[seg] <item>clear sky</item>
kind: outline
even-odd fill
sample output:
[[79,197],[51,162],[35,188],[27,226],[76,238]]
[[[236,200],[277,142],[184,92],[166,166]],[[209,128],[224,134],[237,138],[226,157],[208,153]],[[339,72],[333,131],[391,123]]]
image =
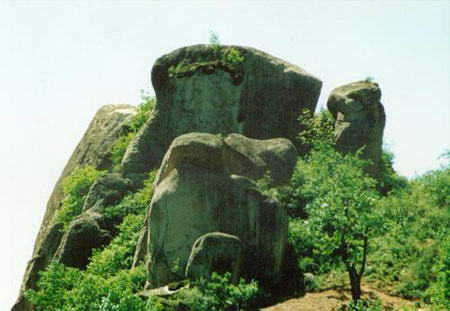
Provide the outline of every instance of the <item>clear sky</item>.
[[252,46],[291,62],[320,78],[324,82],[318,106],[324,106],[332,88],[372,75],[381,86],[387,117],[385,141],[396,156],[395,168],[402,174],[411,177],[437,167],[437,159],[450,145],[450,1],[245,1],[198,1],[133,2],[129,1],[0,1],[0,133],[1,137],[0,168],[2,175],[0,182],[0,243],[5,251],[0,258],[0,310],[8,310],[14,300],[44,212],[46,202],[63,167],[97,109],[105,104],[120,103],[138,104],[140,88],[153,92],[150,80],[150,69],[156,58],[181,46],[207,42],[211,30],[218,32],[221,43]]

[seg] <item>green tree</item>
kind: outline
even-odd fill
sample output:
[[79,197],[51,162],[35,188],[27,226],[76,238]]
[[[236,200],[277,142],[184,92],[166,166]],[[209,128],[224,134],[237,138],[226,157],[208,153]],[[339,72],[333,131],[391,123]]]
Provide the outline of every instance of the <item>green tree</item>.
[[365,270],[370,240],[381,232],[382,226],[381,218],[375,208],[378,198],[375,187],[377,182],[364,174],[363,168],[366,163],[356,155],[343,155],[335,151],[330,145],[323,144],[315,146],[307,160],[312,172],[306,178],[303,191],[309,197],[314,198],[305,206],[309,217],[307,223],[316,248],[326,259],[335,264],[343,263],[349,275],[352,297],[356,301],[361,298],[361,279]]

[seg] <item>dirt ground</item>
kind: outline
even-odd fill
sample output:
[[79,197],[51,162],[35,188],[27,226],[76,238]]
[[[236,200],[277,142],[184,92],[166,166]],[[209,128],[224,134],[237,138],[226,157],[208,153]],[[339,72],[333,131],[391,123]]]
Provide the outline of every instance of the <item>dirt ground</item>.
[[[315,293],[308,293],[302,297],[290,299],[269,307],[261,309],[261,311],[293,311],[297,310],[302,311],[337,311],[342,304],[349,301],[352,297],[348,291],[338,291],[333,289],[331,290],[327,290]],[[402,310],[403,307],[412,307],[416,303],[397,297],[391,296],[371,288],[367,286],[363,286],[364,297],[369,297],[373,298],[378,297],[382,301],[384,309],[393,311]],[[425,311],[428,309],[416,309],[419,310]]]

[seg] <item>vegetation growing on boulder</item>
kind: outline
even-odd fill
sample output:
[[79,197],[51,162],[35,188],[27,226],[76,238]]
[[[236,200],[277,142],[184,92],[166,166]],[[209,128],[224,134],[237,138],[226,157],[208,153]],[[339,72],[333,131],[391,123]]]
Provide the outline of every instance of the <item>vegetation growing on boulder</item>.
[[215,49],[214,52],[219,56],[214,60],[196,62],[192,63],[185,59],[184,59],[176,65],[169,67],[168,71],[170,76],[178,78],[193,76],[196,72],[200,72],[204,74],[212,74],[218,69],[222,70],[228,73],[230,76],[234,85],[239,85],[242,81],[244,74],[242,64],[245,59],[241,52],[236,48],[223,48],[219,46],[219,49]]
[[63,225],[63,230],[67,230],[69,224],[76,216],[80,215],[85,201],[90,188],[97,178],[105,173],[97,170],[91,166],[85,166],[80,168],[75,169],[68,177],[63,180],[63,185],[64,197],[61,208],[55,216],[55,222],[62,223]]
[[115,168],[119,167],[123,157],[129,144],[150,117],[155,107],[156,103],[155,98],[147,94],[143,91],[141,91],[141,102],[138,107],[138,113],[132,117],[129,122],[124,128],[121,134],[115,143],[112,149],[111,154],[111,159]]
[[[125,197],[123,201],[109,211],[115,215],[120,214],[126,214],[122,222],[118,227],[118,234],[106,248],[95,250],[85,271],[54,263],[41,273],[40,279],[37,284],[37,290],[30,290],[26,292],[27,299],[36,306],[37,310],[66,310],[89,311],[124,310],[139,311],[144,310],[145,303],[134,294],[143,289],[146,273],[144,267],[137,267],[131,270],[131,265],[139,234],[144,222],[145,211],[153,194],[152,183],[156,172],[152,172],[144,183],[144,187],[135,193]],[[69,183],[79,185],[86,174],[79,173],[75,182]],[[83,195],[84,191],[75,193]],[[80,200],[78,196],[73,199]]]

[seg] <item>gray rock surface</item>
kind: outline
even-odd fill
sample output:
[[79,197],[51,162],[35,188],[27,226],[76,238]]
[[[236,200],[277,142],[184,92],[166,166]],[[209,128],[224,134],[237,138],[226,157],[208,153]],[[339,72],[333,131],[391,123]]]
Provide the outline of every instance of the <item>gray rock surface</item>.
[[[155,288],[183,278],[193,244],[201,236],[210,232],[221,232],[238,237],[245,245],[245,261],[242,269],[247,275],[267,283],[275,283],[279,280],[287,239],[287,227],[288,221],[285,209],[276,201],[261,194],[252,180],[246,177],[234,174],[230,168],[246,166],[228,163],[235,161],[242,161],[251,168],[240,172],[253,171],[254,160],[257,156],[247,157],[242,154],[240,158],[223,156],[232,149],[227,143],[228,138],[233,140],[234,134],[224,139],[211,134],[191,133],[177,138],[170,147],[164,159],[158,178],[148,217],[149,237],[149,278],[150,286]],[[261,142],[257,153],[271,153],[270,148],[277,145],[270,139],[266,146]],[[286,139],[280,139],[281,146],[288,144],[295,153],[295,149]],[[292,164],[290,172],[284,171],[290,176],[294,167]],[[247,140],[238,136],[241,142]]]
[[133,190],[133,186],[132,182],[128,179],[124,178],[119,174],[115,173],[110,173],[112,174],[107,174],[98,178],[91,187],[87,196],[83,208],[83,212],[94,208],[96,211],[101,212],[105,206],[111,205],[115,205],[119,203],[127,193]]
[[67,266],[81,269],[85,269],[94,248],[99,248],[108,243],[111,239],[111,235],[108,231],[101,229],[98,223],[98,218],[103,217],[96,213],[84,213],[73,221],[68,229],[64,234],[54,257],[53,261],[61,263]]
[[111,168],[110,153],[115,141],[121,133],[124,125],[138,111],[134,106],[124,105],[108,105],[99,109],[90,124],[82,139],[75,149],[64,169],[56,184],[48,202],[46,210],[34,247],[32,258],[28,263],[23,279],[17,303],[12,308],[13,311],[26,311],[33,310],[33,307],[28,304],[23,297],[23,292],[28,289],[35,289],[38,272],[42,270],[51,262],[63,236],[60,225],[52,223],[52,219],[59,208],[63,199],[62,180],[69,175],[75,168],[86,165],[90,165],[99,170],[106,170]]
[[217,171],[222,171],[230,175],[234,174],[248,177],[255,180],[261,179],[267,175],[271,178],[273,185],[283,185],[289,182],[297,160],[297,153],[293,144],[288,139],[280,138],[261,140],[251,139],[239,134],[231,134],[226,137],[204,133],[190,133],[178,137],[173,141],[164,158],[154,184],[157,185],[175,168],[182,163],[187,163],[194,164],[201,167]]
[[[262,139],[283,137],[294,141],[300,129],[297,119],[302,108],[314,111],[322,84],[320,80],[298,67],[256,49],[244,47],[235,47],[245,59],[233,71],[217,64],[231,47],[224,45],[219,53],[209,45],[195,45],[176,50],[159,58],[152,69],[152,82],[157,98],[157,102],[154,114],[142,129],[128,149],[122,163],[126,174],[143,173],[160,166],[163,157],[173,139],[183,134],[192,132],[221,133],[239,133],[251,138]],[[169,74],[180,63],[189,65],[187,72],[181,75]]]
[[215,272],[222,274],[230,272],[232,276],[231,279],[232,283],[236,283],[239,279],[241,273],[243,258],[243,246],[241,240],[235,236],[219,232],[211,232],[200,237],[194,242],[186,268],[185,276],[193,281],[202,278],[209,279],[212,273]]
[[327,104],[329,110],[332,114],[336,121],[335,126],[336,149],[345,153],[355,152],[362,147],[364,147],[362,155],[363,158],[372,162],[367,168],[367,173],[373,177],[377,178],[380,171],[382,152],[383,133],[386,119],[384,108],[380,101],[381,97],[381,91],[377,83],[365,81],[359,81],[342,86],[333,90],[330,95]]

